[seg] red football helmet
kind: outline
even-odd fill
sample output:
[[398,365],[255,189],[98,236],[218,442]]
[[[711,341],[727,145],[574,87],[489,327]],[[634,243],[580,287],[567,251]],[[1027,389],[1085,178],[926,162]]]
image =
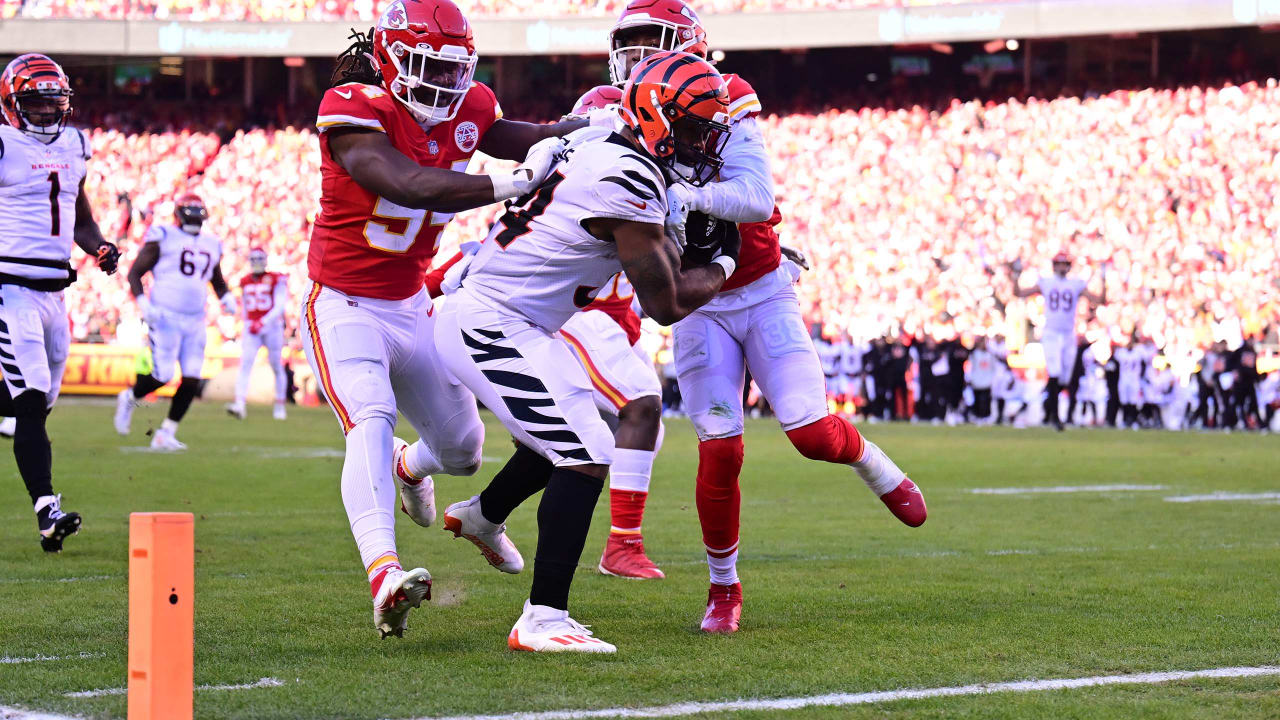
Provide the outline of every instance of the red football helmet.
[[11,61],[0,76],[0,112],[11,126],[49,143],[60,134],[72,113],[70,102],[72,92],[66,75],[58,64],[43,54],[31,53],[19,56]]
[[374,29],[372,41],[374,67],[383,77],[383,86],[422,122],[433,125],[450,120],[456,116],[471,85],[477,60],[471,26],[452,0],[394,0],[381,15]]
[[622,116],[646,150],[671,174],[696,186],[704,185],[714,178],[723,164],[721,154],[730,134],[728,90],[723,78],[707,61],[689,53],[660,51],[641,60],[623,89]]
[[1072,264],[1074,258],[1066,251],[1059,251],[1052,259],[1052,263],[1056,265],[1060,263]]
[[209,217],[207,209],[202,199],[194,193],[186,193],[175,199],[174,212],[175,219],[181,229],[193,235],[199,233],[203,224]]
[[610,32],[610,53],[609,68],[612,81],[620,87],[627,81],[633,68],[640,60],[656,51],[664,50],[688,52],[705,59],[708,51],[705,31],[698,17],[691,7],[681,0],[633,0],[624,9],[619,19]]
[[591,109],[600,109],[621,103],[622,92],[619,88],[611,85],[600,85],[586,92],[575,102],[572,114],[585,116]]

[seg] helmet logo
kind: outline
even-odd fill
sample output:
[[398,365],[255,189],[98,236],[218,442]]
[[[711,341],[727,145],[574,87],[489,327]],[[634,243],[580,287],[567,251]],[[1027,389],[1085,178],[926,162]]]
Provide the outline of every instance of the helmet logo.
[[384,29],[399,30],[408,28],[408,24],[407,13],[401,0],[395,0],[384,12],[379,22],[379,28]]
[[464,152],[472,152],[478,144],[479,136],[478,126],[473,122],[469,121],[465,121],[457,126],[455,130],[455,142],[460,150]]

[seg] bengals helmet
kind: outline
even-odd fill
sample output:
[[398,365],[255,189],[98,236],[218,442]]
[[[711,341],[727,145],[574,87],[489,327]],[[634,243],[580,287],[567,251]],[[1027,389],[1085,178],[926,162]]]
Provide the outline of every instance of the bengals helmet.
[[420,121],[432,125],[451,120],[456,116],[471,86],[477,60],[472,29],[460,10],[451,0],[394,0],[381,15],[373,31],[373,65],[382,77],[382,85]]
[[261,275],[266,273],[269,259],[266,251],[260,247],[254,247],[249,250],[248,259],[251,273],[255,275]]
[[697,186],[704,185],[715,177],[723,164],[721,154],[730,134],[728,90],[722,76],[706,61],[689,53],[661,51],[645,58],[636,66],[622,91],[622,116],[644,148],[675,178]]
[[681,0],[633,0],[624,9],[619,19],[610,32],[610,51],[609,68],[612,81],[620,87],[627,81],[635,64],[652,53],[663,50],[687,52],[706,59],[708,49],[705,31],[697,15],[690,6]]
[[72,113],[70,99],[72,92],[66,75],[58,64],[43,54],[31,53],[19,56],[11,61],[0,76],[0,111],[8,124],[45,142],[50,142],[61,133]]
[[622,91],[617,87],[610,85],[600,85],[586,92],[575,102],[572,114],[581,116],[585,116],[591,109],[600,109],[621,103]]
[[202,199],[194,193],[187,193],[182,195],[175,200],[174,215],[178,225],[184,231],[193,235],[198,234],[203,224],[209,217],[207,209]]

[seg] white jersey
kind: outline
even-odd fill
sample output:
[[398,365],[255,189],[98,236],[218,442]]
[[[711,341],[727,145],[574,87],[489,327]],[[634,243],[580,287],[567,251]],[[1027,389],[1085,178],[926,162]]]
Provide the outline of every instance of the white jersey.
[[[0,256],[60,262],[70,259],[76,215],[76,202],[91,152],[89,141],[81,129],[67,128],[48,145],[9,125],[0,125]],[[0,261],[0,273],[35,279],[64,279],[68,277],[68,269]]]
[[153,225],[146,232],[144,243],[159,243],[159,260],[152,270],[153,280],[150,291],[150,300],[156,306],[173,312],[185,314],[204,314],[209,281],[220,262],[222,251],[221,241],[204,230],[194,236],[173,225]]
[[588,305],[622,268],[613,242],[596,238],[585,230],[582,223],[592,218],[615,218],[663,226],[667,210],[664,177],[658,166],[619,135],[599,128],[584,128],[568,135],[569,155],[535,192],[512,203],[492,228],[463,279],[461,289],[515,313],[547,331],[556,331],[572,316]]
[[1117,349],[1114,354],[1118,365],[1120,381],[1125,382],[1138,382],[1142,377],[1144,368],[1151,362],[1151,356],[1145,347],[1139,345],[1134,347],[1122,347]]
[[1081,293],[1085,290],[1086,282],[1080,279],[1051,275],[1037,279],[1037,285],[1043,297],[1046,315],[1045,330],[1049,332],[1068,334],[1074,334],[1077,306]]
[[824,375],[831,377],[839,374],[840,350],[838,346],[828,341],[824,338],[818,338],[814,343],[815,349],[818,355]]

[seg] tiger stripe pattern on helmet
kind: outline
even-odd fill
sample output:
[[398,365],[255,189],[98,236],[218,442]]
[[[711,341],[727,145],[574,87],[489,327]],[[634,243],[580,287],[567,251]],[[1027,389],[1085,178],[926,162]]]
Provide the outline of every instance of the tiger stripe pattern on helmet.
[[[35,53],[28,53],[14,58],[0,75],[0,111],[8,124],[22,131],[42,135],[58,135],[71,115],[70,98],[73,94],[67,77],[60,66],[46,55]],[[58,113],[51,123],[36,123],[22,106],[23,101],[35,98],[55,99]]]
[[[624,115],[643,146],[671,172],[698,186],[710,181],[722,164],[720,154],[729,132],[729,94],[723,78],[708,62],[694,55],[680,52],[661,52],[647,57],[637,65],[623,90]],[[681,120],[693,121],[704,134],[702,147],[695,147],[677,139],[674,125]],[[678,163],[688,166],[688,172],[679,170]]]

